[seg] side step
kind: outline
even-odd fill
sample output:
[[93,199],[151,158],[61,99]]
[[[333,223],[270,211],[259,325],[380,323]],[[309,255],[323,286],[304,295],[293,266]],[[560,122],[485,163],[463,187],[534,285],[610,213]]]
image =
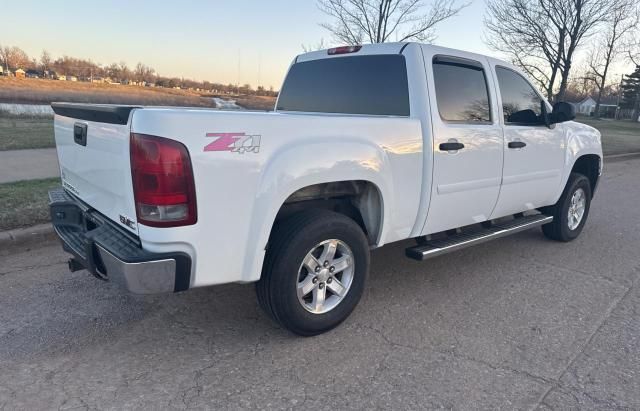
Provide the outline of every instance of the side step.
[[494,224],[487,228],[483,227],[470,232],[462,232],[445,237],[447,238],[429,240],[425,243],[414,246],[406,249],[406,253],[407,257],[418,260],[426,260],[447,253],[506,236],[527,230],[536,227],[553,222],[553,217],[540,214],[523,216],[504,222]]

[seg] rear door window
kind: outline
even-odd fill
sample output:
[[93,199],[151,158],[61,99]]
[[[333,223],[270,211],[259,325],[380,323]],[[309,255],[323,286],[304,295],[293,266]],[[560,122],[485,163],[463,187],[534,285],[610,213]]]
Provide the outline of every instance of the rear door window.
[[278,99],[277,111],[291,111],[396,116],[410,116],[407,72],[405,58],[401,55],[367,55],[329,58],[297,63],[293,64],[286,78]]
[[433,70],[437,103],[440,116],[444,121],[467,123],[491,123],[491,115],[488,88],[484,69],[481,63],[461,58],[436,56],[433,61]]

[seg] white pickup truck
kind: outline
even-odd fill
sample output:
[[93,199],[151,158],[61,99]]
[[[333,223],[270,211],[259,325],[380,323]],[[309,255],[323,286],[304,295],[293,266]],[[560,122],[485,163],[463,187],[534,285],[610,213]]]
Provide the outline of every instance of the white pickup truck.
[[218,284],[255,282],[259,303],[276,322],[299,335],[314,335],[335,327],[349,315],[362,296],[369,267],[369,250],[410,237],[417,241],[406,249],[407,257],[420,260],[538,226],[551,240],[568,241],[580,235],[602,170],[601,137],[596,129],[574,122],[573,106],[560,102],[551,107],[519,71],[507,62],[471,53],[417,43],[392,43],[338,48],[298,55],[291,65],[273,112],[228,112],[209,109],[66,104],[54,102],[55,134],[63,185],[50,193],[52,221],[66,251],[71,252],[70,270],[86,269],[100,278],[118,282],[134,293],[171,292]]

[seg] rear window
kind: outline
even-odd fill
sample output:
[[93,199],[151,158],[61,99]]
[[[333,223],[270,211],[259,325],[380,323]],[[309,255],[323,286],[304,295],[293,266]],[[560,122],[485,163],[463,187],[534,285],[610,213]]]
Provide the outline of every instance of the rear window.
[[489,123],[491,120],[488,89],[483,67],[479,62],[451,57],[435,56],[433,63],[433,70],[436,93],[436,98],[441,118],[446,121],[469,123]]
[[330,113],[409,116],[409,98],[406,65],[404,55],[368,55],[332,58],[296,63],[290,69],[279,96],[277,110]]

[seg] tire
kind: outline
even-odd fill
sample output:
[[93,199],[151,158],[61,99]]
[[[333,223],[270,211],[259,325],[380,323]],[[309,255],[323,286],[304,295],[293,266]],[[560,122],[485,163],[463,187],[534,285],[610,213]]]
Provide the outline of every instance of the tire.
[[[553,222],[542,226],[542,230],[545,236],[553,240],[564,242],[568,242],[573,240],[579,236],[587,220],[590,208],[591,199],[592,195],[590,181],[584,175],[577,173],[571,173],[562,195],[555,205],[543,208],[541,211],[545,214],[553,216],[554,218]],[[581,189],[584,196],[584,204],[583,211],[579,220],[573,219],[569,217],[569,211],[572,206],[572,200]]]
[[[256,291],[259,303],[265,312],[276,322],[293,333],[303,336],[311,336],[323,333],[337,326],[349,316],[361,298],[369,271],[369,246],[365,235],[359,225],[346,216],[330,211],[313,209],[300,212],[278,223],[271,235],[260,280],[256,284]],[[320,261],[332,247],[335,247],[335,257],[328,266],[324,266],[324,261]],[[302,290],[314,289],[308,294],[299,298],[298,288]],[[342,297],[333,290],[344,290]],[[324,303],[320,303],[320,294],[325,296]],[[341,267],[347,267],[338,272]],[[314,258],[309,257],[310,252]]]

